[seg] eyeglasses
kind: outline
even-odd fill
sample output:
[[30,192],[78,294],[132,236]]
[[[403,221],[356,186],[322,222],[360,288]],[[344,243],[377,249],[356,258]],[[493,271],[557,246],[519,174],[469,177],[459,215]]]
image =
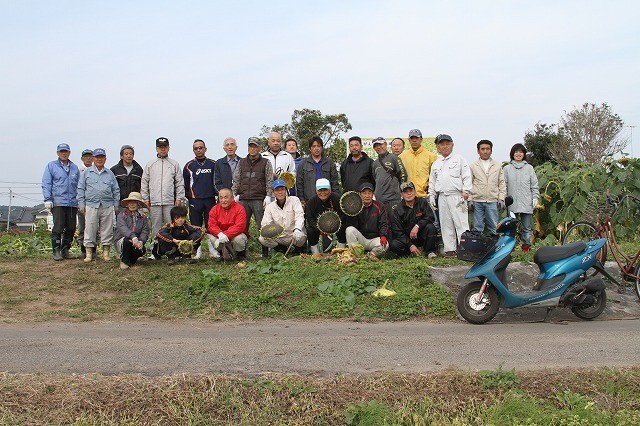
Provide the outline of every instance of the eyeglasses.
[[203,147],[197,146],[199,147],[193,147],[193,150],[202,150],[206,148]]

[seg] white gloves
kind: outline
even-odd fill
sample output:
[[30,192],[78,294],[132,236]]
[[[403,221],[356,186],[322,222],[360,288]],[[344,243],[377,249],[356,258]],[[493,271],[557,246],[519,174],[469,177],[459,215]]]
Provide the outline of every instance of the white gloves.
[[533,197],[532,204],[532,208],[535,209],[538,204],[538,199],[534,198]]
[[237,203],[240,199],[240,196],[239,195],[235,195],[234,198],[234,199]]
[[218,240],[220,244],[224,244],[229,242],[230,241],[228,237],[222,232],[221,231],[218,235]]
[[265,206],[267,205],[271,202],[271,198],[270,196],[266,196],[263,202],[264,207]]
[[429,203],[432,209],[435,211],[437,210],[437,207],[435,197],[428,197]]
[[302,231],[298,229],[294,229],[293,234],[295,240],[302,240],[305,236],[305,235]]
[[45,209],[49,209],[49,210],[53,208],[53,202],[51,201],[45,201],[44,204]]

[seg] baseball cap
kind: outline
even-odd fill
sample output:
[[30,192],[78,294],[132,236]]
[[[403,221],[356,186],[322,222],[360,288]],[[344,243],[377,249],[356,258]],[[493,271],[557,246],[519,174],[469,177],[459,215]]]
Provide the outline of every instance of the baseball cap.
[[413,129],[409,131],[409,138],[413,137],[417,137],[422,138],[422,134],[420,130],[418,129]]
[[372,145],[375,146],[377,144],[387,143],[386,142],[386,140],[382,137],[377,137],[372,141]]
[[160,147],[169,146],[169,141],[168,139],[164,137],[159,137],[161,138],[156,139],[156,147]]
[[90,155],[94,156],[93,155],[93,150],[87,148],[82,151],[81,156]]
[[405,182],[401,183],[400,188],[402,192],[403,192],[408,189],[412,189],[415,190],[415,187],[413,182],[409,181],[410,182]]
[[324,178],[323,178],[316,180],[316,190],[326,189],[330,189],[331,188],[329,180]]
[[374,191],[374,188],[372,184],[368,182],[363,182],[365,183],[362,183],[359,189],[360,192],[364,191],[366,189],[370,189],[368,190]]
[[436,137],[435,142],[437,144],[443,141],[449,141],[453,142],[453,140],[450,135],[444,134],[440,134]]
[[285,187],[286,189],[286,185],[284,181],[280,179],[277,179],[273,181],[272,185],[272,189],[276,190],[274,189],[281,187]]
[[57,145],[57,151],[70,151],[70,146],[66,143],[61,143]]
[[106,152],[104,149],[100,148],[97,148],[93,150],[93,156],[106,156]]
[[248,145],[252,145],[261,146],[261,142],[260,142],[259,138],[255,137],[250,137],[248,140]]

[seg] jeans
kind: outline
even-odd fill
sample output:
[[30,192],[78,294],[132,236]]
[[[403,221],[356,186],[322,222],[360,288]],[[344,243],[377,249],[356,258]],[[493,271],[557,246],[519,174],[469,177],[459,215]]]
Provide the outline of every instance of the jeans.
[[490,235],[495,236],[496,234],[496,228],[498,220],[498,202],[474,202],[473,205],[474,209],[473,214],[473,230],[479,233],[482,233],[486,227]]
[[532,214],[526,213],[516,213],[516,215],[520,221],[521,229],[521,239],[523,245],[531,245],[531,234]]

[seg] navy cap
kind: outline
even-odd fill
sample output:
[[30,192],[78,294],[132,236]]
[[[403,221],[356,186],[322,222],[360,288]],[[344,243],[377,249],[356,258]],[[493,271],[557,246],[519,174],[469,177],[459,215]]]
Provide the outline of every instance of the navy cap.
[[436,137],[435,142],[437,144],[444,141],[448,141],[453,142],[453,140],[450,135],[444,134],[440,134]]
[[367,182],[365,182],[360,186],[359,191],[361,192],[367,189],[374,191],[374,187],[371,183]]
[[106,152],[104,149],[100,148],[97,148],[93,150],[93,155],[94,157],[99,156],[106,156]]
[[57,151],[70,151],[70,146],[66,143],[61,143],[57,145]]
[[409,138],[413,137],[417,137],[422,138],[422,134],[420,130],[418,129],[413,129],[409,131]]
[[156,147],[160,147],[169,146],[169,141],[168,139],[164,137],[159,137],[161,138],[156,139]]

